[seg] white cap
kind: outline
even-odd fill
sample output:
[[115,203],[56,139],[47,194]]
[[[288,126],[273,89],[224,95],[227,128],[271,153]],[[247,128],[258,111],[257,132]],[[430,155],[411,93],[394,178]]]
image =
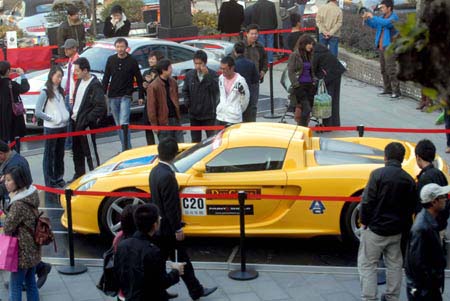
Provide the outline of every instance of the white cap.
[[441,186],[437,184],[433,183],[425,185],[422,189],[420,193],[421,203],[424,204],[431,202],[437,198],[437,197],[446,195],[450,193],[450,186]]

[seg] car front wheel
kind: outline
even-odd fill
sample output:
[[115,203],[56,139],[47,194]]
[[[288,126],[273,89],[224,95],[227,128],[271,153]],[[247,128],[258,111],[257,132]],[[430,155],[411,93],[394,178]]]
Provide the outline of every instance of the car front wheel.
[[354,203],[348,203],[345,205],[341,221],[341,232],[343,240],[347,243],[352,245],[359,244],[360,237],[360,233],[361,225],[359,220],[360,216],[360,203],[352,202]]
[[[100,225],[101,233],[110,236],[114,236],[121,230],[121,226],[120,219],[123,209],[128,205],[137,205],[146,203],[150,200],[136,197],[111,197],[106,199],[101,211],[100,218]],[[138,190],[126,190],[123,192],[143,192]]]

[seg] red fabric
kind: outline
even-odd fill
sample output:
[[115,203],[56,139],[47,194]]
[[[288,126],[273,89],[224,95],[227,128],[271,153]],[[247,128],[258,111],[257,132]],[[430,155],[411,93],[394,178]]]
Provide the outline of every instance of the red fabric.
[[[19,67],[25,70],[39,70],[49,68],[51,67],[52,48],[48,47],[32,47],[28,48],[8,49],[7,52],[7,56],[8,60],[13,68]],[[2,59],[4,54],[1,54]]]

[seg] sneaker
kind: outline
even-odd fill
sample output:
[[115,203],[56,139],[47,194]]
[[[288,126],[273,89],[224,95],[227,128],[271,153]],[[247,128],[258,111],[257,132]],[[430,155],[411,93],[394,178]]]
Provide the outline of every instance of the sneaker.
[[52,268],[52,265],[48,263],[43,263],[44,266],[38,271],[37,272],[37,276],[38,278],[36,284],[39,290],[43,285],[44,285],[47,279],[47,277],[50,272]]

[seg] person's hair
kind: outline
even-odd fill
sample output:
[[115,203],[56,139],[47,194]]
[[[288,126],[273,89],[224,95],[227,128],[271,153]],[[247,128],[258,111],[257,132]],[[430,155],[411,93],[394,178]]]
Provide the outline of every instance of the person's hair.
[[396,160],[400,162],[403,162],[405,154],[405,148],[401,143],[397,142],[391,142],[385,147],[384,152],[385,156],[387,160]]
[[172,137],[168,137],[163,139],[159,142],[157,149],[158,149],[158,155],[161,161],[171,161],[174,159],[178,152],[178,144],[176,140]]
[[227,64],[230,68],[235,66],[235,61],[233,57],[229,56],[226,56],[221,59],[220,63],[225,64]]
[[[45,86],[48,100],[49,99],[51,99],[55,97],[54,86],[52,79],[54,75],[58,72],[60,72],[64,77],[64,72],[62,68],[58,65],[54,65],[50,70]],[[64,96],[64,90],[61,85],[61,83],[60,83],[57,88],[57,89],[60,94]]]
[[256,24],[249,24],[246,28],[246,32],[249,33],[251,29],[252,30],[255,30],[256,29],[259,33],[260,27]]
[[297,14],[298,13],[294,13],[290,15],[291,28],[292,27],[298,26],[296,25],[301,22],[302,18],[301,15]]
[[415,155],[420,157],[423,160],[430,163],[434,161],[436,153],[436,148],[434,144],[429,140],[428,139],[424,139],[420,141],[416,144],[415,151]]
[[153,50],[155,51],[151,51],[148,56],[149,58],[154,57],[156,57],[157,61],[159,61],[164,58],[164,54],[163,52],[158,50]]
[[91,69],[89,61],[84,57],[80,57],[72,64],[79,66],[80,70],[87,70],[89,73]]
[[234,50],[236,54],[241,55],[245,53],[245,46],[243,42],[236,42],[234,46]]
[[74,5],[69,5],[67,8],[67,14],[70,15],[75,15],[79,13],[80,11],[81,10]]
[[123,12],[123,10],[121,6],[119,5],[113,5],[110,11],[111,16],[113,14],[119,13],[120,14],[124,13]]
[[5,153],[9,152],[10,150],[10,149],[9,145],[0,139],[0,152]]
[[168,70],[170,65],[171,65],[171,61],[168,59],[162,59],[157,62],[156,68],[160,75],[162,72]]
[[120,43],[124,43],[127,48],[128,46],[128,41],[124,38],[120,37],[122,38],[117,38],[114,43],[114,47],[115,46]]
[[31,184],[30,180],[27,176],[23,167],[19,166],[16,165],[7,169],[4,174],[6,177],[6,175],[10,175],[16,186],[16,190],[20,190],[24,188],[28,188]]
[[9,62],[7,61],[0,61],[0,76],[5,76],[8,70],[10,70],[11,66]]
[[134,213],[137,208],[139,205],[128,204],[123,210],[120,217],[121,227],[123,234],[124,238],[127,238],[134,234],[136,230],[136,226],[134,220]]
[[202,61],[202,62],[206,64],[207,62],[207,55],[205,51],[201,50],[197,50],[194,54],[193,60],[198,59]]
[[312,44],[314,45],[315,44],[315,40],[309,35],[308,34],[304,34],[302,35],[301,35],[299,39],[298,39],[294,49],[299,51],[300,55],[301,55],[303,60],[310,61],[312,56],[312,52],[307,52],[306,49],[306,45]]
[[158,221],[159,217],[159,211],[158,207],[153,204],[145,204],[141,205],[138,205],[134,212],[134,220],[137,230],[144,233],[149,233],[153,228],[154,224]]
[[394,1],[392,0],[382,0],[380,4],[382,4],[386,6],[388,8],[390,7],[393,12],[394,8]]

